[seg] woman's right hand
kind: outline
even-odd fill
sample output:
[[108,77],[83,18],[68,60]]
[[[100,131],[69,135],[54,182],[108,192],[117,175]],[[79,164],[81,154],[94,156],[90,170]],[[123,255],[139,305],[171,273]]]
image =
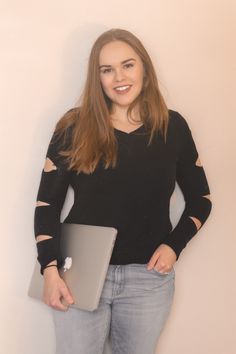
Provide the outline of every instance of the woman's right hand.
[[49,306],[57,310],[65,311],[67,310],[69,305],[73,304],[74,302],[72,295],[70,291],[66,285],[64,281],[60,276],[58,272],[57,267],[47,267],[49,268],[45,268],[43,273],[44,279],[43,301]]

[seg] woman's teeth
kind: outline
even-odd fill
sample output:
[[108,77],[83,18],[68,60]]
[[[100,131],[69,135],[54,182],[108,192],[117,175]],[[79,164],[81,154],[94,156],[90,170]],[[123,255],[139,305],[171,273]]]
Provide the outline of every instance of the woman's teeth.
[[129,87],[130,86],[124,86],[116,88],[118,90],[123,90]]
[[124,93],[128,92],[131,86],[123,86],[115,88],[116,91],[120,93],[121,93],[125,92]]

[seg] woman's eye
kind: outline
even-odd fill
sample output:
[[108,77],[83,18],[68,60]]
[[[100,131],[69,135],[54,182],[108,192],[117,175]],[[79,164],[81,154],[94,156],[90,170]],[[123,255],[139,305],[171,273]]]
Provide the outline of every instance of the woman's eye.
[[127,64],[124,66],[128,68],[130,67],[133,67],[133,64],[131,63]]
[[111,69],[105,69],[101,72],[104,73],[106,73],[111,71]]
[[[108,69],[105,69],[101,71],[103,74],[110,73],[112,69],[110,68],[106,68]],[[124,65],[125,68],[129,68],[134,66],[134,64],[130,63]]]

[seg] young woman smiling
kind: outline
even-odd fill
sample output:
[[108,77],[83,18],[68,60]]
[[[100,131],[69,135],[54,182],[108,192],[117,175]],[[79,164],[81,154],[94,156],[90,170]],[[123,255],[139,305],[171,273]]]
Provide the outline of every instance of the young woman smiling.
[[[44,279],[44,300],[52,309],[55,325],[57,354],[102,354],[106,337],[110,335],[113,354],[153,354],[159,337],[170,312],[174,294],[175,280],[174,266],[181,252],[206,221],[211,211],[210,189],[188,123],[182,115],[174,110],[168,109],[159,89],[156,74],[149,55],[138,38],[128,31],[121,29],[112,29],[100,35],[92,47],[89,59],[87,78],[79,107],[72,108],[57,123],[48,148],[37,197],[35,212],[35,236],[37,241],[38,257]],[[69,184],[74,190],[74,203],[64,222],[116,227],[118,231],[117,238],[111,258],[98,309],[92,312],[75,309],[69,306],[73,301],[73,295],[60,277],[58,271],[62,264],[59,241],[60,215]],[[185,208],[176,227],[172,228],[169,216],[169,203],[177,181],[185,198]]]

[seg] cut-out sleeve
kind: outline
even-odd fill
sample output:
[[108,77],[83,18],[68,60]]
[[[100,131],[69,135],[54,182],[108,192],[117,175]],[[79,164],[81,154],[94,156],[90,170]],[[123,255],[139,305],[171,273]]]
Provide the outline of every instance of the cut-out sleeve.
[[[212,209],[212,201],[209,199],[210,191],[208,183],[203,166],[201,165],[199,155],[189,127],[185,119],[179,114],[181,125],[180,137],[182,141],[177,163],[176,170],[176,180],[183,194],[185,202],[185,207],[177,225],[164,240],[163,243],[169,245],[175,252],[178,259],[181,252],[186,246],[191,239],[199,230],[203,225],[207,219]],[[200,226],[198,229],[192,217],[198,219],[200,222]]]
[[65,162],[65,158],[59,155],[58,151],[62,149],[62,138],[56,137],[55,132],[53,134],[47,150],[45,164],[41,174],[41,178],[37,195],[37,200],[34,215],[34,230],[35,238],[40,235],[49,236],[46,240],[39,241],[37,242],[38,260],[41,266],[41,274],[43,274],[44,267],[52,261],[57,260],[58,269],[62,264],[60,249],[60,216],[70,181],[70,172],[67,168],[67,164]]

